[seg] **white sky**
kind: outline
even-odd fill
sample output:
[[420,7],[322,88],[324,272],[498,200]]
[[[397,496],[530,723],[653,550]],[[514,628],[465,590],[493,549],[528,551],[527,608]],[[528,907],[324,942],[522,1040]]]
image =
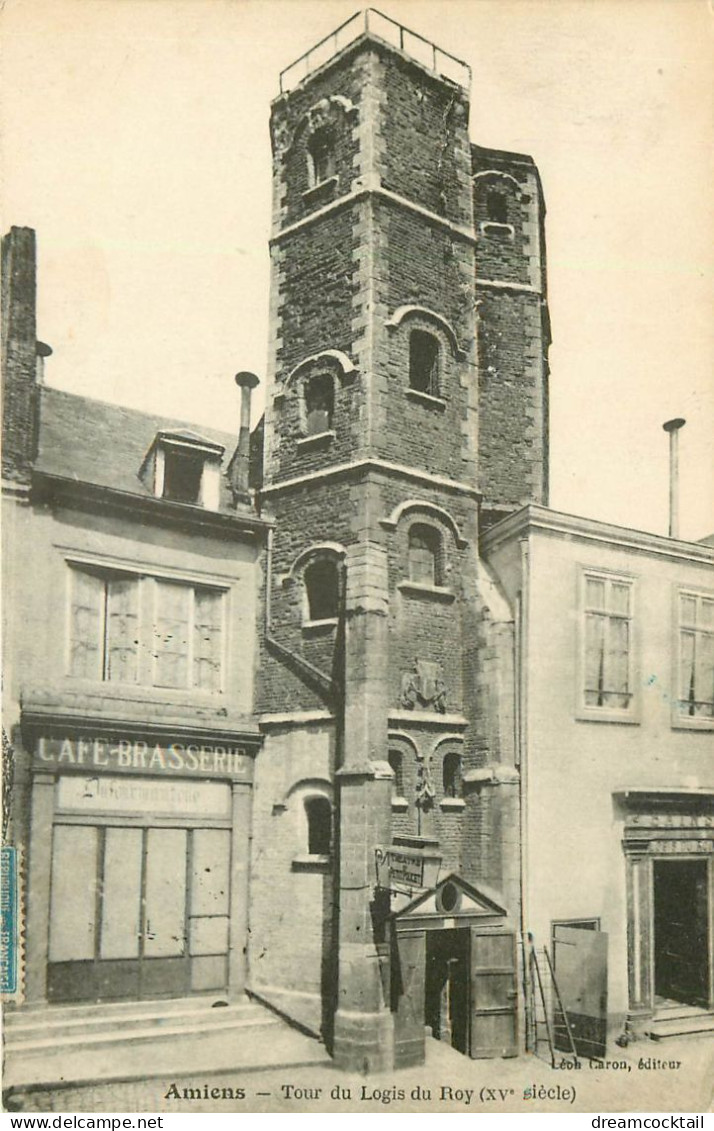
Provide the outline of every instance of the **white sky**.
[[[55,349],[47,365],[47,382],[72,391],[228,429],[238,426],[236,370],[253,369],[264,379],[267,342],[270,182],[269,103],[278,91],[278,72],[353,13],[360,0],[5,0],[3,11],[3,226],[28,225],[37,229],[39,254],[39,336]],[[707,0],[380,0],[379,9],[472,64],[471,137],[480,144],[531,153],[540,167],[546,197],[549,288],[554,341],[551,353],[551,505],[566,511],[663,533],[667,530],[667,438],[660,425],[674,415],[688,419],[681,437],[681,537],[695,539],[714,531],[714,195],[711,188],[714,127],[714,6]]]

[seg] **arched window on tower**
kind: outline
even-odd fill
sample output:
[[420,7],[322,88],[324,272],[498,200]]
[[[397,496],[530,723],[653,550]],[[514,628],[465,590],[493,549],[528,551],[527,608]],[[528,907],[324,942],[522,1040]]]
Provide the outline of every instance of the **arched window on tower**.
[[401,751],[397,749],[390,749],[388,752],[388,762],[394,774],[392,793],[393,797],[400,798],[404,796],[404,774],[403,755]]
[[442,774],[443,794],[445,798],[458,798],[461,796],[462,774],[462,767],[461,756],[457,752],[449,751],[444,756],[442,766]]
[[311,186],[316,186],[334,176],[336,171],[334,136],[331,129],[324,128],[316,131],[308,141],[309,169]]
[[408,573],[410,581],[422,585],[437,586],[441,585],[441,541],[439,532],[434,527],[418,523],[411,526],[408,536]]
[[329,799],[323,796],[314,796],[306,799],[304,803],[307,822],[308,854],[314,856],[329,856],[331,848],[332,809]]
[[334,381],[332,375],[328,373],[319,373],[305,380],[303,387],[303,392],[305,415],[305,430],[307,435],[312,436],[330,431],[332,427],[334,408]]
[[307,613],[309,621],[316,621],[336,619],[338,615],[339,597],[339,588],[337,564],[333,559],[326,557],[315,558],[304,570],[304,579],[307,601]]
[[409,338],[409,385],[412,390],[436,397],[439,393],[439,341],[432,333],[419,329],[413,329]]
[[487,217],[489,222],[504,224],[508,224],[508,206],[507,197],[503,191],[492,190],[487,193],[486,201]]

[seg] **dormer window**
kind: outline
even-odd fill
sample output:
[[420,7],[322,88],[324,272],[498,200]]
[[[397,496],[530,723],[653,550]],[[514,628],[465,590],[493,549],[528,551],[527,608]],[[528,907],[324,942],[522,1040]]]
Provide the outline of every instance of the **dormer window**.
[[174,432],[164,431],[157,434],[141,469],[140,476],[155,497],[217,511],[220,503],[220,485],[221,461],[225,447],[187,430],[179,430]]
[[429,332],[419,329],[413,329],[410,335],[409,342],[409,385],[412,390],[435,397],[439,395],[439,343],[437,338]]
[[304,384],[303,391],[305,414],[305,431],[308,437],[325,433],[332,429],[334,406],[334,381],[332,375],[328,373],[319,373],[307,379]]
[[333,134],[331,130],[323,128],[315,132],[308,142],[309,169],[311,187],[316,186],[334,176],[336,170]]
[[205,459],[203,455],[171,448],[167,448],[164,455],[164,478],[163,497],[175,501],[194,504],[199,504]]

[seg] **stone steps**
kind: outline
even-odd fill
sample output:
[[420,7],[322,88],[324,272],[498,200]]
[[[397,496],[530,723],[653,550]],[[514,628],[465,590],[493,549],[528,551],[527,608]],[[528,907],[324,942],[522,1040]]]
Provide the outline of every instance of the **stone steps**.
[[224,1028],[228,1025],[250,1021],[251,1017],[264,1017],[265,1012],[247,1001],[218,1007],[205,1003],[197,1005],[188,1000],[170,1003],[121,1003],[121,1007],[115,1007],[115,1003],[89,1007],[58,1007],[11,1014],[5,1017],[5,1042],[11,1047],[26,1047],[39,1040],[50,1039],[66,1043],[75,1039],[100,1039],[103,1033],[138,1035],[141,1031],[166,1033],[187,1028],[194,1029],[198,1023],[201,1028]]
[[275,1014],[247,998],[220,1008],[212,1008],[212,999],[187,999],[168,1002],[115,1003],[89,1006],[50,1007],[21,1010],[6,1016],[3,1084],[4,1090],[47,1085],[57,1086],[103,1080],[129,1080],[224,1071],[234,1074],[239,1071],[284,1065],[329,1063],[328,1053],[319,1042],[296,1031]]
[[700,1010],[695,1011],[685,1008],[666,1012],[653,1019],[648,1035],[653,1040],[663,1040],[669,1037],[676,1037],[697,1034],[712,1033],[714,1036],[714,1014]]

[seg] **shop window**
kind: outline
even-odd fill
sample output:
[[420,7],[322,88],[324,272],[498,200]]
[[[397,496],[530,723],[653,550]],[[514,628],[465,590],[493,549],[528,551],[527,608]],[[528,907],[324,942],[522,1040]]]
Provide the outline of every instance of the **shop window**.
[[508,224],[508,205],[506,196],[503,192],[492,190],[487,193],[486,204],[488,222],[503,224]]
[[432,334],[424,330],[416,329],[411,331],[409,339],[409,386],[412,390],[435,397],[439,395],[439,343],[437,338]]
[[93,680],[126,683],[137,682],[138,676],[139,636],[139,578],[113,572],[73,569],[71,577],[70,646],[70,673],[76,677]]
[[305,431],[308,436],[318,435],[330,431],[332,427],[334,410],[334,379],[329,373],[320,373],[304,381],[303,392],[305,415]]
[[327,798],[319,796],[306,799],[304,803],[307,823],[308,854],[312,856],[329,856],[331,847],[332,806]]
[[193,688],[217,692],[221,687],[221,678],[223,594],[217,590],[184,585],[161,580],[156,582],[156,596],[153,649],[155,686],[178,688]]
[[314,560],[305,568],[304,579],[307,601],[307,614],[310,621],[332,620],[337,618],[339,603],[339,589],[337,564],[333,559],[320,557]]
[[682,719],[714,719],[714,596],[691,592],[680,592],[678,596],[679,630],[678,712]]
[[392,791],[393,797],[399,798],[404,796],[404,768],[403,755],[401,751],[396,749],[390,749],[388,753],[388,763],[394,774]]
[[461,796],[462,774],[462,767],[461,756],[457,753],[452,751],[445,754],[443,759],[442,768],[442,774],[443,794],[445,798],[458,798]]
[[334,137],[330,129],[320,129],[313,134],[308,143],[308,151],[310,182],[311,186],[316,186],[334,176],[336,171]]
[[439,532],[433,527],[423,524],[415,524],[410,527],[408,538],[408,573],[410,581],[417,584],[435,587],[441,584],[441,540]]
[[632,621],[633,585],[631,580],[593,574],[585,574],[584,643],[584,706],[589,708],[623,712],[631,708],[633,700],[632,655]]

